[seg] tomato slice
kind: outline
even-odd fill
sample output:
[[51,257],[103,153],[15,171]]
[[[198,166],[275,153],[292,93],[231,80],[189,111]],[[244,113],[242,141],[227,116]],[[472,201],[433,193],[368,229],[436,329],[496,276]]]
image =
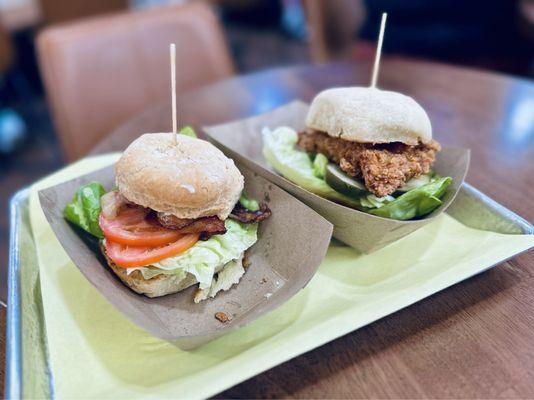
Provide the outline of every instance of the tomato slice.
[[156,221],[152,219],[148,219],[144,210],[140,208],[128,208],[120,213],[115,219],[107,219],[102,212],[99,218],[99,224],[106,238],[113,242],[126,245],[135,246],[145,246],[149,247],[165,245],[176,241],[183,235],[176,231],[163,227]]
[[200,234],[186,234],[181,236],[178,240],[167,245],[155,247],[143,246],[130,246],[114,242],[106,238],[105,245],[106,255],[118,266],[124,268],[128,268],[146,266],[151,264],[184,252],[195,244],[199,238]]

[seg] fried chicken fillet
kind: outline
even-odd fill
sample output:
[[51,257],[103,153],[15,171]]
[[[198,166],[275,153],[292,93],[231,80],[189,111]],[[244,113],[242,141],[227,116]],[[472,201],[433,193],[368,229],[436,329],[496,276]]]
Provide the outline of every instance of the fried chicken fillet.
[[332,162],[338,164],[343,171],[352,177],[363,180],[368,190],[379,197],[390,195],[403,186],[409,179],[428,173],[437,153],[442,148],[435,139],[426,144],[420,143],[414,146],[398,142],[382,144],[360,143],[329,136],[325,133],[315,130],[309,129],[299,134],[298,145],[305,151],[309,153],[322,153]]

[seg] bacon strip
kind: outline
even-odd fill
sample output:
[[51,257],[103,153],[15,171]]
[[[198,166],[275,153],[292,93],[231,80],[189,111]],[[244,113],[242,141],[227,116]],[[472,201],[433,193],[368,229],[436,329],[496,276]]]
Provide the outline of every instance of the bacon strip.
[[184,234],[189,233],[201,233],[200,240],[206,240],[213,235],[226,233],[224,222],[215,216],[206,217],[195,219],[181,219],[170,214],[161,213],[157,213],[157,217],[160,224],[167,228],[172,229]]
[[[157,219],[161,225],[169,229],[172,229],[184,234],[193,233],[201,233],[200,240],[208,240],[212,235],[222,234],[226,233],[225,223],[216,216],[203,217],[196,219],[182,219],[170,214],[158,212]],[[235,206],[229,218],[245,223],[259,222],[265,220],[271,215],[271,211],[265,203],[260,203],[260,210],[256,211],[251,211],[245,208],[238,202]]]
[[245,208],[238,202],[234,208],[229,216],[229,218],[245,223],[258,222],[262,221],[266,219],[271,215],[271,211],[265,203],[260,203],[260,210],[256,211],[251,211]]
[[178,232],[186,234],[187,233],[201,233],[201,240],[205,240],[213,235],[226,233],[225,222],[214,216],[196,219],[190,224],[178,230]]
[[191,219],[179,218],[171,214],[161,212],[157,212],[157,218],[160,224],[167,228],[179,230],[179,229],[184,228],[189,225],[196,221],[196,219]]

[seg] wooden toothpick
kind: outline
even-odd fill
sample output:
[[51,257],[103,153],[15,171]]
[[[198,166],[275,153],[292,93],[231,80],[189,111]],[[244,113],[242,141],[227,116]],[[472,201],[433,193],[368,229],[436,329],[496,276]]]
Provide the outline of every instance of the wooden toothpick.
[[375,57],[373,70],[372,74],[371,87],[374,88],[376,87],[380,61],[384,34],[387,16],[387,12],[382,14],[380,29]]
[[170,56],[171,78],[171,88],[172,110],[172,127],[174,135],[174,139],[175,145],[177,142],[177,117],[176,94],[176,52],[175,45],[173,42],[170,46]]

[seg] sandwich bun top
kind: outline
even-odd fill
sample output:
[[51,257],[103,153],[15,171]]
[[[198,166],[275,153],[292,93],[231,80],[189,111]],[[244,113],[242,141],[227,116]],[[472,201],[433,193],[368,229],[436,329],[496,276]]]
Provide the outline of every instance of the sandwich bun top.
[[217,216],[223,220],[227,218],[239,198],[244,186],[244,179],[232,160],[228,158],[218,149],[209,142],[184,135],[176,135],[176,144],[172,133],[148,133],[142,135],[130,144],[116,164],[116,182],[119,192],[130,202],[161,212],[172,214],[179,218],[197,218],[209,216]]
[[400,142],[410,145],[416,145],[420,142],[427,143],[432,140],[432,130],[429,118],[423,108],[412,98],[397,92],[365,87],[347,87],[343,88],[333,88],[320,92],[313,100],[306,118],[306,124],[308,128],[324,132],[330,136],[350,141],[364,143],[381,143]]

